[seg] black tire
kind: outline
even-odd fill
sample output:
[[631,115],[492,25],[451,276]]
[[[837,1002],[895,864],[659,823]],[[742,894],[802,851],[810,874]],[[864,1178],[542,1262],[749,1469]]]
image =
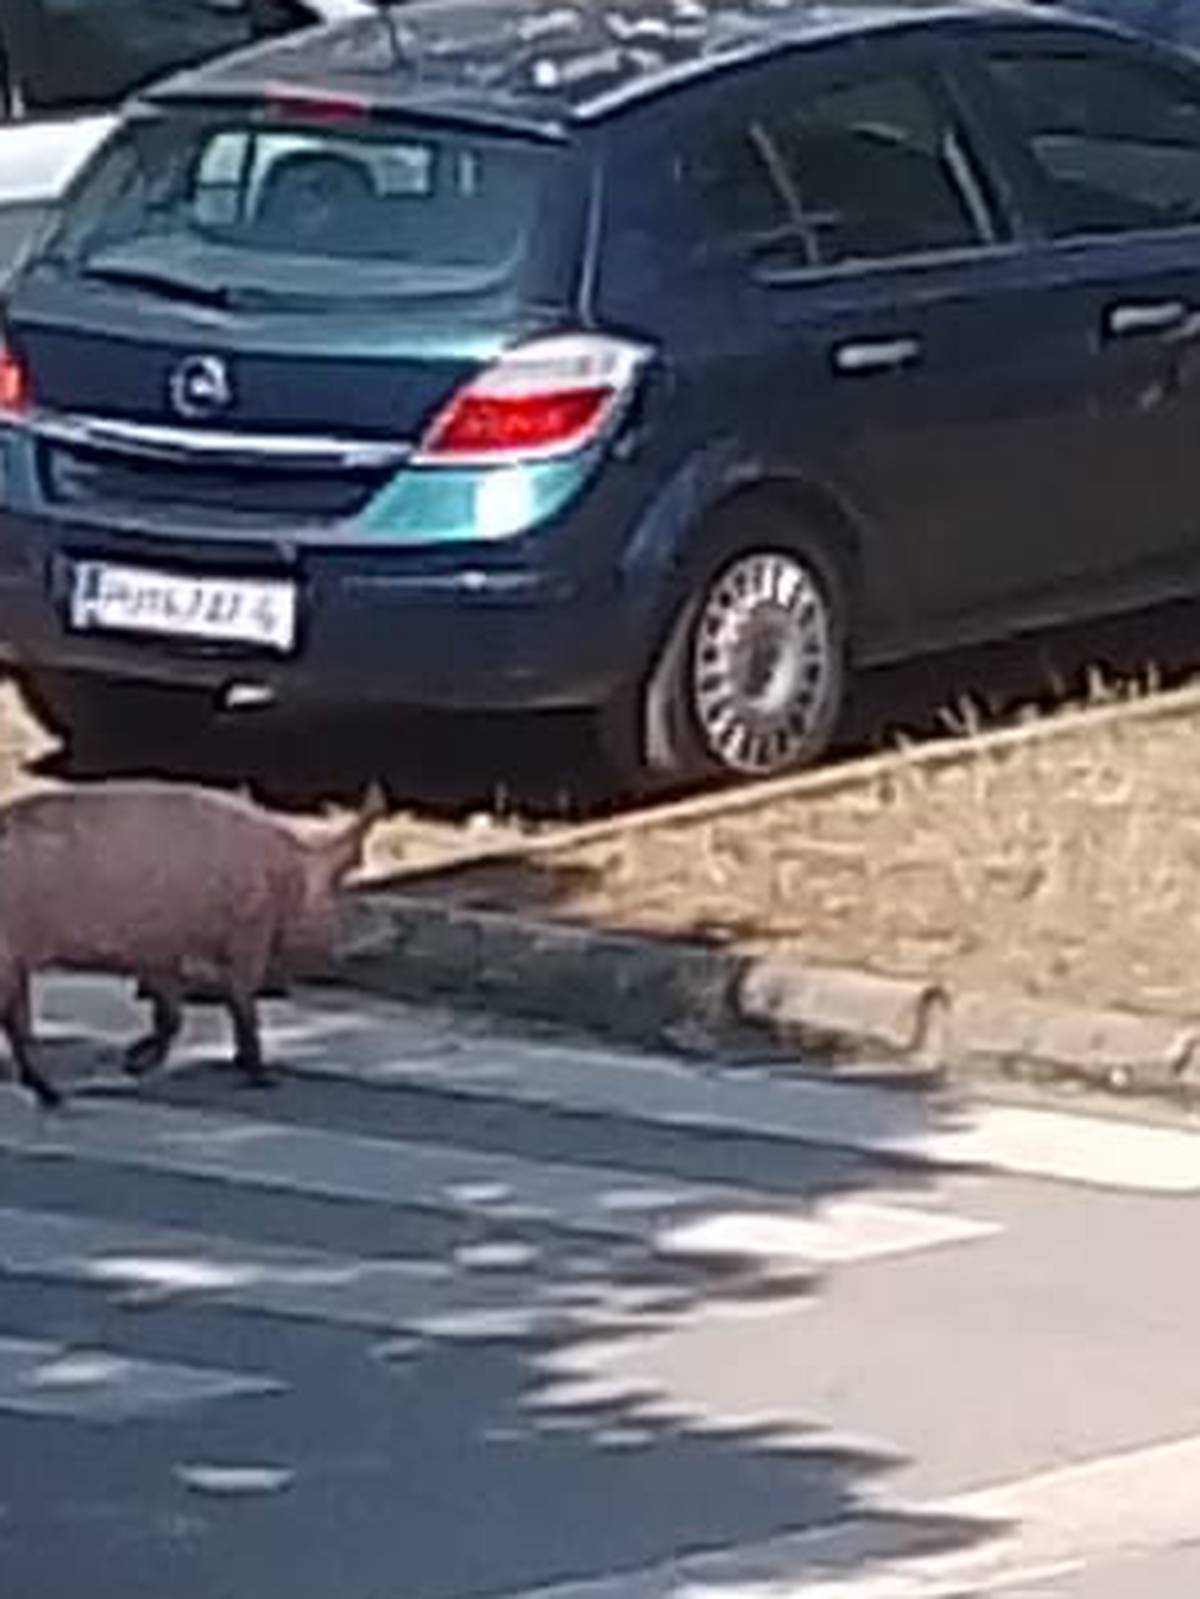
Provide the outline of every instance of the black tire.
[[80,759],[121,758],[167,750],[177,751],[205,735],[213,719],[211,700],[193,691],[84,674],[34,671],[18,674],[17,684],[25,704],[48,733],[62,741],[69,754]]
[[847,589],[838,563],[824,540],[778,515],[748,508],[739,515],[731,508],[710,531],[682,586],[682,594],[652,665],[640,680],[601,713],[601,732],[606,755],[626,787],[647,788],[781,776],[817,762],[832,742],[842,717],[847,693]]

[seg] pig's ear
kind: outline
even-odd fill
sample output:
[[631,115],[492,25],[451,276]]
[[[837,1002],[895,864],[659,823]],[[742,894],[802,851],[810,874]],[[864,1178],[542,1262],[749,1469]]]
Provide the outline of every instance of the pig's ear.
[[369,788],[357,813],[351,820],[333,834],[318,841],[314,847],[318,851],[329,880],[335,884],[339,883],[362,863],[365,841],[371,829],[387,812],[387,799],[382,787],[376,783]]

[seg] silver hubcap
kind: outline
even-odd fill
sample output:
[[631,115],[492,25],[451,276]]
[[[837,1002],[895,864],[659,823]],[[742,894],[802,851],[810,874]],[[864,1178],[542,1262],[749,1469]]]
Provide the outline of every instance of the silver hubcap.
[[805,565],[794,556],[774,552],[745,555],[728,566],[707,593],[697,621],[692,661],[692,699],[701,731],[713,755],[732,771],[762,775],[789,767],[803,758],[827,701],[833,667],[829,618],[824,599]]

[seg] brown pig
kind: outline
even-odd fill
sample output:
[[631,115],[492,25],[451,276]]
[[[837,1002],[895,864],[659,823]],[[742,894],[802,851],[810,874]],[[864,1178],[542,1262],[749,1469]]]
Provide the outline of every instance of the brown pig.
[[126,1066],[136,1076],[162,1065],[181,1027],[186,974],[199,970],[211,975],[233,1022],[236,1064],[254,1081],[266,1080],[255,1001],[266,976],[302,968],[327,956],[335,936],[338,890],[361,859],[366,833],[382,811],[381,796],[373,789],[358,816],[305,840],[267,813],[241,798],[188,786],[134,780],[31,795],[0,808],[0,1026],[8,1040],[19,1080],[46,1106],[61,1100],[32,1059],[30,977],[51,966],[135,977],[151,1003],[152,1025],[126,1052]]

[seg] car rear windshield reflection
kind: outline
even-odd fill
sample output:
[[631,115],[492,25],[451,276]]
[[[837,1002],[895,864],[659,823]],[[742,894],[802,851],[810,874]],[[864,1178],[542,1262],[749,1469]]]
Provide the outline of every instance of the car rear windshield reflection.
[[485,293],[511,279],[525,256],[555,152],[531,143],[464,134],[390,129],[384,132],[188,118],[149,119],[128,125],[108,147],[77,191],[46,254],[61,267],[148,292],[219,299],[308,297],[338,299],[396,295]]

